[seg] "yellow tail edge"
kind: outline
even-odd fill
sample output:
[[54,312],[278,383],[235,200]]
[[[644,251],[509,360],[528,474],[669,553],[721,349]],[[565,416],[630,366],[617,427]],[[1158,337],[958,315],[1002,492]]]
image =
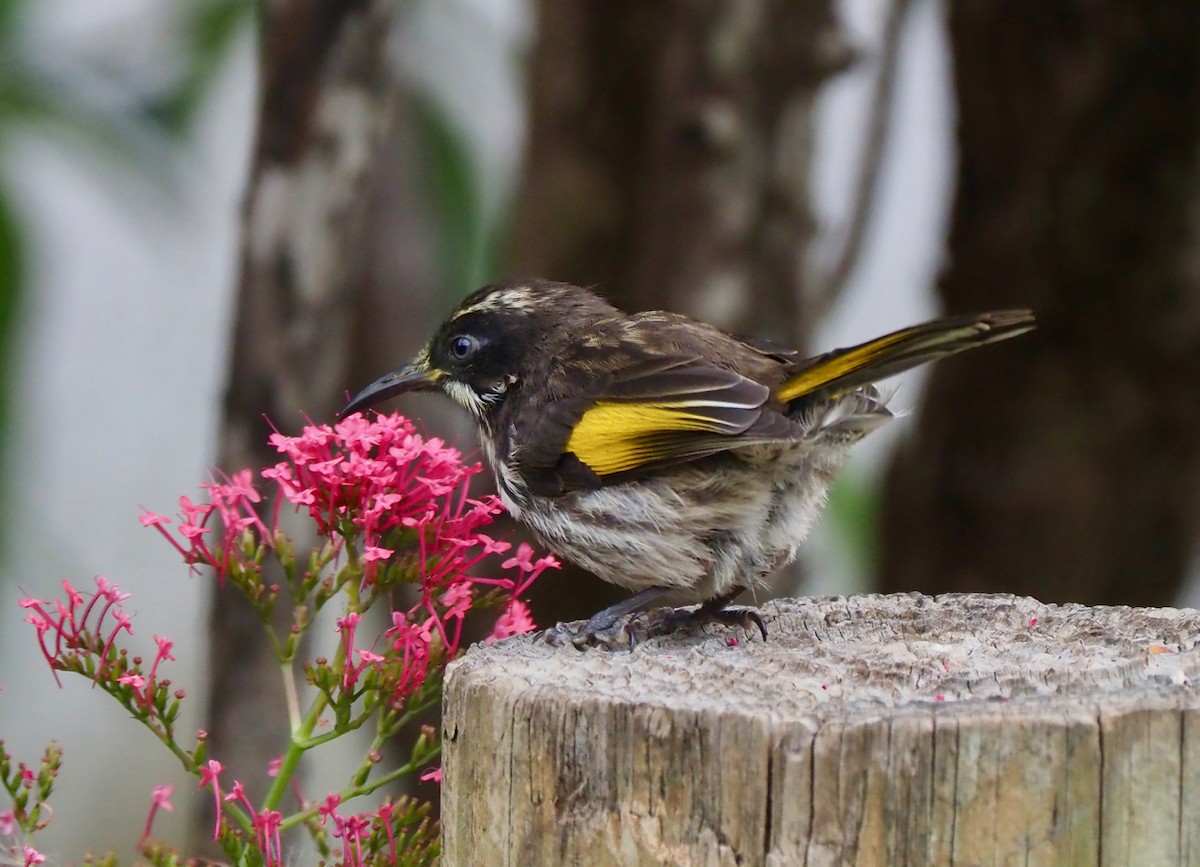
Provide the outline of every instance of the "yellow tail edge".
[[788,403],[815,392],[830,389],[844,390],[879,381],[925,363],[949,356],[965,350],[1011,338],[1037,328],[1034,316],[1030,310],[1015,309],[940,319],[903,329],[852,347],[832,351],[808,360],[774,390],[774,397],[781,402]]

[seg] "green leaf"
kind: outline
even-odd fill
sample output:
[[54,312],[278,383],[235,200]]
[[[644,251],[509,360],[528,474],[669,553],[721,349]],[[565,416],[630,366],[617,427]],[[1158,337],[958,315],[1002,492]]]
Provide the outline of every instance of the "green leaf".
[[193,0],[181,7],[183,11],[180,27],[183,49],[188,59],[184,72],[178,82],[145,107],[145,118],[172,136],[186,133],[223,60],[230,45],[250,18],[254,5],[250,0]]
[[[4,379],[0,384],[0,444],[8,444],[9,403],[14,384],[12,380],[16,367],[15,358],[15,327],[20,298],[25,276],[25,251],[22,231],[6,191],[0,187],[0,374]],[[4,528],[0,527],[0,554],[5,548]],[[7,461],[9,457],[6,452],[0,452],[0,463]],[[0,497],[6,493],[0,489]]]
[[441,224],[440,239],[440,265],[446,284],[461,292],[486,283],[490,248],[486,235],[480,180],[465,138],[448,117],[430,98],[418,96],[414,100],[414,113],[428,168],[429,194]]
[[880,508],[880,494],[877,486],[865,479],[849,474],[840,476],[830,491],[827,510],[831,523],[842,542],[842,549],[851,557],[854,568],[860,575],[869,576],[874,574],[877,561],[878,543],[878,519]]
[[18,16],[18,11],[25,0],[0,0],[0,41],[5,41],[9,39],[14,28],[14,23]]

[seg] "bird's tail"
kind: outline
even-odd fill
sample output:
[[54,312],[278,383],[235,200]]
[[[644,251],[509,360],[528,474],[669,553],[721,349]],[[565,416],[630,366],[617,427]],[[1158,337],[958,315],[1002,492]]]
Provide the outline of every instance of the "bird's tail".
[[816,392],[842,392],[887,378],[929,361],[933,361],[969,349],[1017,336],[1036,327],[1033,315],[1029,310],[1011,310],[941,319],[897,331],[856,346],[832,351],[803,362],[774,391],[775,398],[786,404]]

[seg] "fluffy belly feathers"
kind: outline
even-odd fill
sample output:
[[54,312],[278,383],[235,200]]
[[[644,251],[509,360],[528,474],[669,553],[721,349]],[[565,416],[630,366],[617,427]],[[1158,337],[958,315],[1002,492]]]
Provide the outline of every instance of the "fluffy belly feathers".
[[772,570],[793,560],[820,511],[845,449],[815,448],[807,442],[745,449],[675,468],[635,482],[571,493],[556,499],[514,496],[506,474],[498,468],[497,481],[502,499],[514,517],[530,526],[542,541],[558,554],[614,584],[638,591],[654,586],[672,588],[678,601],[698,601],[760,583]]

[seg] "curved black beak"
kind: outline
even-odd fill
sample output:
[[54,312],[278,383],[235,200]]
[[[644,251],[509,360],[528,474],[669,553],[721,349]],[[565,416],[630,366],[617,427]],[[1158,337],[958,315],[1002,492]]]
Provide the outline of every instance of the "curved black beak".
[[388,398],[408,392],[433,389],[442,374],[440,370],[432,369],[418,361],[397,370],[386,374],[361,390],[337,413],[340,419],[354,412],[371,407]]

